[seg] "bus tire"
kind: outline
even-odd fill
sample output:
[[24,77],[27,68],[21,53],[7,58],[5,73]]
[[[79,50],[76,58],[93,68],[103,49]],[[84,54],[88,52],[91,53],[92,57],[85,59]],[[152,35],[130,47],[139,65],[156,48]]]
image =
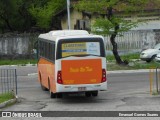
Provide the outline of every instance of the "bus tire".
[[56,98],[56,93],[54,93],[50,91],[50,98]]
[[91,92],[85,92],[85,96],[87,97],[91,97]]
[[62,98],[63,96],[63,94],[61,93],[57,93],[57,98]]
[[98,97],[98,91],[93,91],[92,94],[92,96],[96,97],[97,95]]
[[50,88],[50,81],[48,79],[48,84],[50,96],[50,98],[56,98],[56,93],[53,93]]
[[41,74],[39,73],[40,82],[41,88],[43,91],[48,91],[48,89],[42,85],[42,83]]
[[48,89],[41,84],[41,89],[44,91],[48,91]]

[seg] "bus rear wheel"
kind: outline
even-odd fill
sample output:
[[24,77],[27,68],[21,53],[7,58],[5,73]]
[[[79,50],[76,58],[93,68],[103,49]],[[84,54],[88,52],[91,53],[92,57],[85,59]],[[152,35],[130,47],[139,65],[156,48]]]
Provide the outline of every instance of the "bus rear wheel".
[[63,96],[63,94],[62,93],[58,93],[56,94],[57,98],[62,98]]
[[98,97],[98,91],[93,91],[92,94],[92,96],[96,97],[97,95]]
[[56,98],[56,94],[50,91],[50,98]]
[[47,91],[49,90],[40,83],[41,84],[41,88],[43,91]]
[[53,93],[50,88],[50,81],[48,79],[48,85],[50,94],[50,98],[56,98],[56,93]]
[[91,92],[85,92],[85,96],[87,97],[91,97]]
[[39,72],[40,83],[41,89],[44,91],[48,91],[48,89],[42,85],[42,81],[41,74]]

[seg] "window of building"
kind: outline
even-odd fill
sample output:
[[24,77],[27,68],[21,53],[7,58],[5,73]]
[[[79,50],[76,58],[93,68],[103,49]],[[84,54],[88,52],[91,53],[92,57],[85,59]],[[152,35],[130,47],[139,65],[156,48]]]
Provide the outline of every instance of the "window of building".
[[74,29],[81,30],[85,30],[90,31],[91,27],[90,24],[90,20],[77,20],[76,25],[75,23]]

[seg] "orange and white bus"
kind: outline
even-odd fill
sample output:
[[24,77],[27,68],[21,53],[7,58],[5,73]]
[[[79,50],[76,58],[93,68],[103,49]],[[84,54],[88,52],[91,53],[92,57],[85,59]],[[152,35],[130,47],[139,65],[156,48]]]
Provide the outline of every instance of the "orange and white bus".
[[47,33],[39,35],[38,44],[38,53],[39,57],[38,66],[38,78],[40,83],[43,90],[49,90],[51,98],[62,97],[63,94],[68,93],[75,93],[84,92],[87,97],[92,96],[97,96],[99,91],[107,90],[106,64],[105,50],[105,46],[103,37],[98,35],[92,35],[87,32],[88,31],[82,30],[61,30],[57,31],[51,31]]

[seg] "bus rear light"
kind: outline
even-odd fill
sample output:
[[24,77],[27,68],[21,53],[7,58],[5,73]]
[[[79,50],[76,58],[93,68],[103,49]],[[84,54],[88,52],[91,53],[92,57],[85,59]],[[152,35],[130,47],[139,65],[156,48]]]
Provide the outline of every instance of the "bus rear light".
[[101,82],[106,82],[107,81],[106,74],[106,70],[104,69],[102,69],[102,78]]
[[57,76],[57,83],[62,84],[63,84],[62,77],[62,75],[61,71],[58,71]]

